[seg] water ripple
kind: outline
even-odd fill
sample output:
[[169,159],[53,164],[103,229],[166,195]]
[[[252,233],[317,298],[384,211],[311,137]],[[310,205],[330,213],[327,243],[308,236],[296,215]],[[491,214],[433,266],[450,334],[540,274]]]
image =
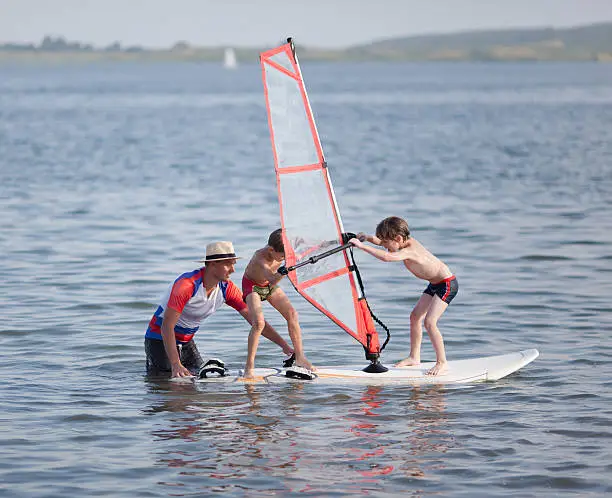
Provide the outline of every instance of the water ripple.
[[[497,383],[451,387],[274,385],[264,386],[182,384],[144,376],[143,333],[160,296],[176,275],[194,268],[212,239],[232,240],[241,256],[234,279],[239,281],[249,256],[279,224],[276,187],[258,65],[246,66],[231,74],[213,65],[125,65],[4,68],[0,84],[0,250],[3,368],[0,420],[0,480],[13,496],[127,495],[132,496],[205,495],[222,492],[230,496],[421,496],[562,495],[599,496],[611,493],[612,359],[611,331],[612,185],[610,170],[612,117],[611,66],[591,64],[428,64],[337,65],[308,63],[303,67],[346,230],[372,232],[383,216],[406,216],[416,238],[445,260],[461,280],[461,291],[440,322],[449,358],[456,359],[538,347],[542,356],[523,370]],[[399,265],[384,264],[358,251],[357,256],[371,306],[393,332],[383,359],[388,364],[409,354],[409,313],[425,287]],[[300,315],[306,349],[316,365],[354,363],[363,358],[361,349],[282,283]],[[217,313],[204,323],[198,343],[203,353],[219,355],[232,367],[243,366],[249,325],[230,310]],[[283,359],[277,347],[263,341],[256,357],[260,365],[277,365]],[[283,318],[266,307],[266,318],[286,337]],[[429,341],[423,340],[423,359],[436,357]]]

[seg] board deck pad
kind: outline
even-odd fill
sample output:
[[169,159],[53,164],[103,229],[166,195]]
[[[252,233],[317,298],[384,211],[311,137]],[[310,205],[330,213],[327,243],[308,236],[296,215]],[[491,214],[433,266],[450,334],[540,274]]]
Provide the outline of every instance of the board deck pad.
[[312,380],[290,378],[286,376],[284,368],[258,368],[254,370],[255,378],[250,380],[242,378],[243,370],[229,369],[227,375],[223,377],[212,377],[194,380],[198,383],[269,383],[267,384],[292,382],[313,383],[329,383],[340,384],[344,383],[377,384],[403,384],[410,385],[433,384],[453,384],[481,382],[498,380],[515,372],[536,359],[539,355],[538,349],[530,349],[508,354],[460,360],[452,360],[448,362],[449,366],[448,372],[442,375],[432,376],[426,374],[436,363],[426,362],[418,366],[404,367],[394,367],[388,364],[389,371],[382,373],[367,373],[362,370],[367,365],[327,366],[317,367]]

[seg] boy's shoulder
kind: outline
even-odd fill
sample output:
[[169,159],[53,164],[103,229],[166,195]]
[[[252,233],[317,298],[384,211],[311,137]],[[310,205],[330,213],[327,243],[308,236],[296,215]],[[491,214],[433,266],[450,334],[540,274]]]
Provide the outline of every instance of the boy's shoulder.
[[400,252],[406,255],[408,260],[409,256],[414,256],[424,253],[422,252],[428,250],[417,240],[412,237],[406,241],[406,243],[400,248]]
[[265,255],[266,253],[267,246],[262,248],[258,249],[254,252],[252,257],[251,262],[262,264],[264,264],[266,259]]
[[419,248],[424,247],[418,240],[411,236],[410,237],[407,241],[405,247],[410,248]]

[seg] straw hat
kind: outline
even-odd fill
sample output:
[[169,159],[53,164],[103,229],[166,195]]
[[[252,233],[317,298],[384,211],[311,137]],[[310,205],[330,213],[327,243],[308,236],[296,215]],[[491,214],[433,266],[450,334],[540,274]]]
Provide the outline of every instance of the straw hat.
[[219,241],[211,243],[206,246],[206,255],[205,259],[199,260],[199,262],[210,262],[231,259],[242,259],[236,256],[232,242],[226,241]]

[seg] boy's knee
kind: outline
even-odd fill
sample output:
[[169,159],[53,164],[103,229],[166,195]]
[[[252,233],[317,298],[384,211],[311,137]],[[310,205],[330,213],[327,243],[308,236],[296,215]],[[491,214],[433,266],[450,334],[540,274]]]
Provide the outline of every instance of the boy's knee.
[[252,327],[256,332],[261,333],[263,330],[265,326],[265,320],[262,314],[261,316],[258,316],[253,320]]
[[428,332],[437,328],[437,319],[433,319],[427,316],[426,315],[424,322],[424,326],[425,328]]
[[298,323],[299,319],[298,313],[295,309],[291,309],[286,315],[287,321],[289,323]]
[[413,310],[410,314],[410,321],[413,323],[417,323],[423,319],[423,315],[417,313]]

